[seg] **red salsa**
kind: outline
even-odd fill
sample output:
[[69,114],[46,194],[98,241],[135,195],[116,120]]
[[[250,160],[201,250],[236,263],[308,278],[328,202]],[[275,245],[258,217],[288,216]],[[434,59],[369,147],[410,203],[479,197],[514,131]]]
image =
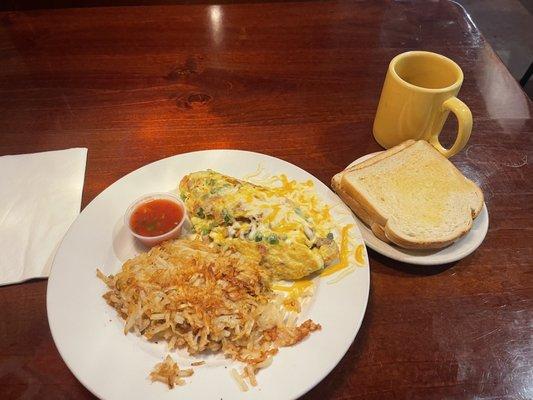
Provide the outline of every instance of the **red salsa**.
[[176,227],[181,221],[183,217],[183,210],[178,204],[172,201],[164,199],[157,199],[142,203],[136,207],[131,216],[130,221],[130,227],[136,234],[147,237],[155,237],[167,233]]

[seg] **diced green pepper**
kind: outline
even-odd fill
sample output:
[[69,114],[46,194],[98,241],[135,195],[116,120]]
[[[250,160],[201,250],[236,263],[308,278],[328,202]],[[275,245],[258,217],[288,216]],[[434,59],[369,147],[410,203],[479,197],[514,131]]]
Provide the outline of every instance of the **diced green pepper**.
[[229,212],[225,209],[223,209],[222,212],[222,217],[225,223],[229,225],[233,222],[233,218]]
[[273,244],[278,244],[279,242],[278,236],[276,234],[272,234],[270,235],[269,235],[267,240],[269,244],[275,245]]

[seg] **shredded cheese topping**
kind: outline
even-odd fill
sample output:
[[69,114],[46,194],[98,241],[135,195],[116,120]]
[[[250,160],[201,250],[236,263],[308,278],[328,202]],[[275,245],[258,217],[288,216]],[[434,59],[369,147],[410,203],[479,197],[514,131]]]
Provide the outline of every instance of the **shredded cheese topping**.
[[349,265],[348,255],[349,249],[349,237],[348,232],[353,226],[353,224],[346,224],[342,229],[341,238],[340,259],[338,263],[330,266],[323,270],[320,274],[321,277],[329,276],[330,275],[345,268]]

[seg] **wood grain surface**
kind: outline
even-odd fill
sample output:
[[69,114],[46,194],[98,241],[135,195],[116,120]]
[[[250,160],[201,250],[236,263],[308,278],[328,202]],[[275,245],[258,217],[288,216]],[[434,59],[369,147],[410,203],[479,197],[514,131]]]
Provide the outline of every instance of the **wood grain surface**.
[[[454,59],[464,71],[465,80],[459,97],[471,108],[475,120],[471,141],[452,161],[484,190],[491,225],[484,244],[470,256],[449,266],[423,267],[404,265],[371,252],[371,292],[365,319],[353,345],[335,370],[304,399],[533,399],[533,304],[532,263],[533,256],[532,105],[463,10],[455,2],[304,1],[291,3],[253,3],[110,7],[0,12],[0,155],[35,152],[80,146],[89,148],[83,200],[83,207],[118,178],[152,161],[193,150],[227,148],[251,150],[279,157],[300,166],[328,184],[332,175],[360,156],[380,149],[370,132],[388,62],[395,54],[414,49],[436,51]],[[46,316],[46,280],[0,288],[0,399],[89,399],[93,397],[67,369],[53,343]],[[454,137],[455,122],[451,117],[445,128],[449,140]]]

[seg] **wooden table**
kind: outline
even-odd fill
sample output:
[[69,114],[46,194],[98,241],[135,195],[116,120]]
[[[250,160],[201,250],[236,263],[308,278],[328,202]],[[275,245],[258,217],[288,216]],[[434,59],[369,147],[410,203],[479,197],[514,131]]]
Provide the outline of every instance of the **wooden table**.
[[[126,7],[46,10],[0,13],[0,155],[26,153],[81,146],[89,148],[83,206],[118,178],[154,160],[194,150],[220,148],[246,149],[265,153],[293,162],[328,183],[332,175],[360,156],[380,149],[371,136],[371,127],[388,61],[396,54],[413,48],[435,51],[451,57],[464,69],[465,81],[460,96],[471,108],[475,120],[473,134],[468,146],[452,161],[483,188],[490,216],[490,230],[482,246],[472,255],[452,265],[425,267],[406,266],[371,252],[371,293],[365,319],[353,345],[335,370],[304,399],[474,399],[524,399],[533,397],[532,288],[533,121],[531,104],[462,8],[450,2],[305,1],[292,3]],[[45,310],[46,280],[0,288],[0,399],[69,399],[92,398],[65,366],[52,341]],[[445,127],[449,137],[456,127],[452,117]]]

